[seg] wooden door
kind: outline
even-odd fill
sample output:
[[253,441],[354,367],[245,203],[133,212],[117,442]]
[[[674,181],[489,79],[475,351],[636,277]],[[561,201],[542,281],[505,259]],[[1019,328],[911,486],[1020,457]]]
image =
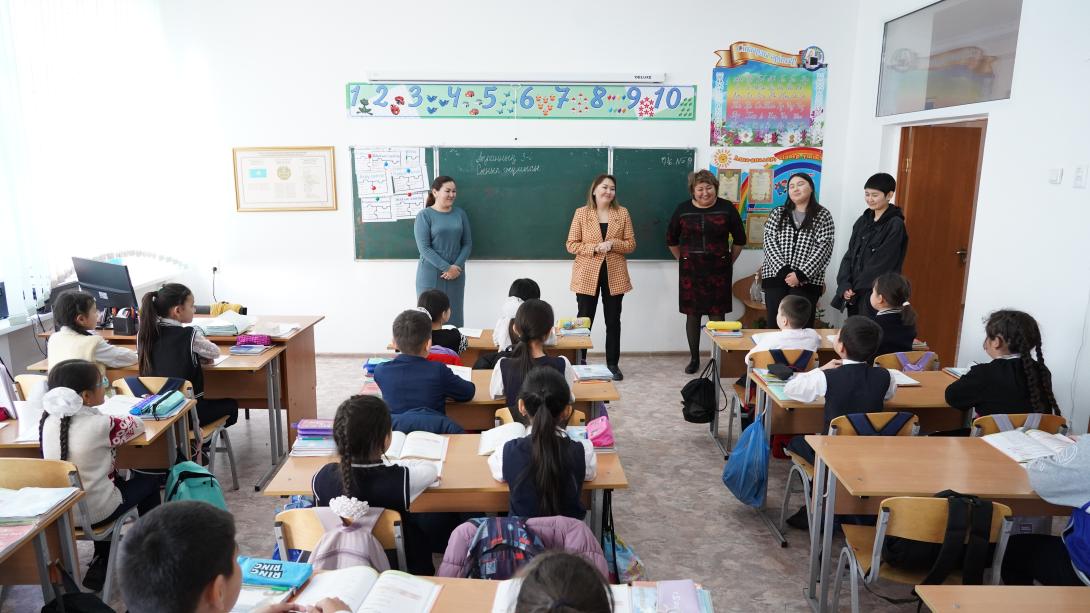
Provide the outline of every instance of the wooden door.
[[918,337],[926,341],[945,366],[955,365],[960,333],[969,258],[971,254],[971,232],[984,132],[983,121],[968,125],[946,126],[915,126],[902,128],[895,202],[904,209],[909,245],[903,273],[912,284],[911,302],[918,314]]

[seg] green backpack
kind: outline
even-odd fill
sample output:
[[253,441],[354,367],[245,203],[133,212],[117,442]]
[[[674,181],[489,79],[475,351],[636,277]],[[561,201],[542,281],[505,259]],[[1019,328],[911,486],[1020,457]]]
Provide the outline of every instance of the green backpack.
[[222,489],[216,478],[205,468],[194,462],[184,461],[175,465],[168,474],[165,491],[165,502],[170,502],[184,500],[194,500],[206,502],[227,511],[227,506]]

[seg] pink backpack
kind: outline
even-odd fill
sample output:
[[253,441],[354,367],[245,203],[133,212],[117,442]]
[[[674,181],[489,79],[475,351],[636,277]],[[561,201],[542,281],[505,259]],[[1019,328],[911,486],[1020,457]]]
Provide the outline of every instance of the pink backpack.
[[368,566],[380,572],[390,569],[389,561],[382,546],[372,531],[384,509],[371,507],[363,518],[357,520],[346,526],[340,517],[327,507],[317,507],[313,509],[318,515],[326,530],[308,559],[315,570],[331,570],[362,565]]

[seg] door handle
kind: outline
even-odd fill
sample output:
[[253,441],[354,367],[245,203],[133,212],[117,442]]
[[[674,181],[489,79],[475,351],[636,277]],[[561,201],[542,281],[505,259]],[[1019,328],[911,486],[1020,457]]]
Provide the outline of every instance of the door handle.
[[954,254],[960,257],[962,263],[966,263],[968,251],[967,248],[961,248],[956,250],[955,250]]

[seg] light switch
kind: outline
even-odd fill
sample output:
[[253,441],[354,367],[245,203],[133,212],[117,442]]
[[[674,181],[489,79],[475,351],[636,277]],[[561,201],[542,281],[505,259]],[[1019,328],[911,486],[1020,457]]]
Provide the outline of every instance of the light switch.
[[1090,167],[1083,165],[1075,168],[1073,182],[1073,188],[1082,189],[1087,189],[1087,176],[1090,171]]
[[1053,168],[1049,170],[1049,183],[1058,185],[1062,183],[1063,173],[1063,168]]

